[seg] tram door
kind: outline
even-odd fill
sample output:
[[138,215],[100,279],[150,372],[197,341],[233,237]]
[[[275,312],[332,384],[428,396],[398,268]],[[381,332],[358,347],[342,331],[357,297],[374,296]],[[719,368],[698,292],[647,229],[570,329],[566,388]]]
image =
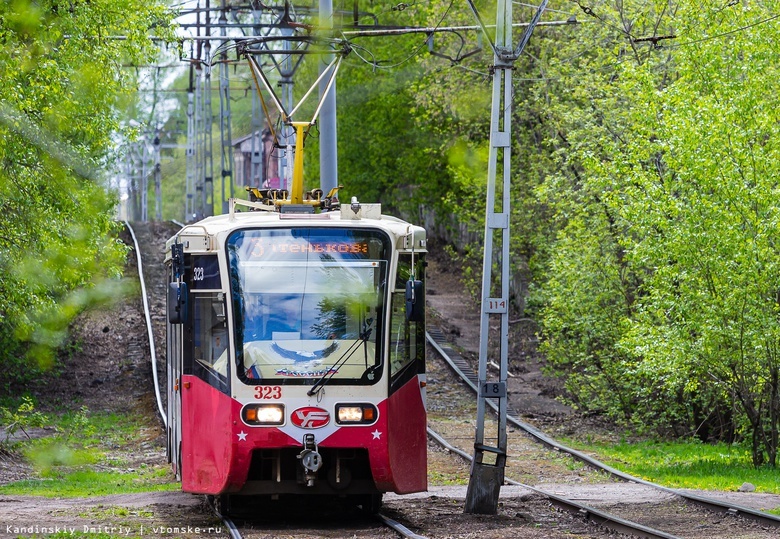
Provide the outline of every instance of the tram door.
[[[414,271],[412,271],[412,258],[408,255],[400,255],[398,271],[391,303],[390,337],[389,342],[390,381],[388,405],[389,417],[387,426],[393,437],[388,443],[390,460],[399,493],[414,492],[427,489],[427,450],[425,389],[421,383],[425,374],[425,330],[424,311],[421,319],[411,320],[407,317],[406,294],[406,283],[412,279],[424,282],[424,259],[419,255],[414,258]],[[416,300],[424,301],[424,295]]]
[[[183,347],[183,325],[167,322],[167,329],[167,440],[168,459],[171,464],[177,480],[181,480],[181,393],[179,389],[181,384]],[[169,283],[173,279],[169,271]]]
[[230,397],[230,374],[226,295],[222,288],[218,257],[214,255],[185,254],[184,282],[187,286],[187,316],[182,325],[180,375],[182,380],[176,396],[180,414],[181,465],[182,487],[185,491],[202,493],[219,491],[225,488],[231,462],[232,432],[231,414],[234,402]]

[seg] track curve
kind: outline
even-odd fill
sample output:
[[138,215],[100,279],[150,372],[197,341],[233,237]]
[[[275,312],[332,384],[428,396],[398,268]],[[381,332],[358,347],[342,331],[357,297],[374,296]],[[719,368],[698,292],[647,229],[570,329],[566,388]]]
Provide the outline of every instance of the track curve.
[[[755,521],[763,526],[780,527],[780,517],[740,505],[704,497],[656,484],[631,475],[616,469],[585,454],[558,442],[532,426],[511,415],[507,415],[507,422],[525,432],[538,442],[558,452],[567,454],[595,469],[599,470],[623,481],[640,484],[681,498],[710,510],[733,515],[740,515]],[[449,345],[441,332],[437,330],[426,331],[426,338],[428,342],[457,375],[470,387],[473,392],[477,393],[477,378],[471,367],[462,356]],[[495,403],[488,399],[487,404],[495,411],[497,411]]]
[[[587,519],[616,531],[647,539],[680,539],[680,537],[630,521],[621,518],[606,512],[529,485],[505,477],[505,482],[516,486],[520,486],[546,497],[555,505],[560,508],[583,516]],[[452,445],[444,438],[432,429],[428,427],[428,436],[444,448],[470,462],[474,457]]]
[[[123,221],[132,239],[135,252],[145,318],[145,322],[149,344],[155,394],[158,412],[167,430],[167,415],[163,405],[159,385],[159,378],[157,372],[158,365],[149,298],[147,292],[141,251],[135,231],[129,221]],[[401,536],[407,539],[427,539],[426,537],[415,533],[402,524],[385,515],[380,513],[375,516],[382,524],[393,530]],[[229,534],[232,539],[243,539],[240,530],[230,518],[221,514],[215,503],[207,497],[207,501],[216,515],[224,524]],[[170,221],[181,229],[187,225],[175,220]]]
[[128,221],[124,222],[132,238],[136,254],[138,271],[140,283],[146,326],[149,342],[151,358],[151,365],[158,411],[164,426],[167,430],[167,414],[163,407],[158,378],[156,349],[149,303],[143,271],[143,265],[141,253],[135,232],[133,228]]

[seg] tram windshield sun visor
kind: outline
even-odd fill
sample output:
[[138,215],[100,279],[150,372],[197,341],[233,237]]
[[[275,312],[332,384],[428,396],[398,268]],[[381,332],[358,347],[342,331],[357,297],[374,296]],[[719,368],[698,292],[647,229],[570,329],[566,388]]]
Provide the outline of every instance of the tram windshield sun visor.
[[233,233],[228,240],[228,246],[237,366],[240,380],[248,384],[267,383],[313,385],[320,388],[324,383],[376,383],[364,374],[381,362],[381,323],[388,267],[389,239],[383,234],[372,230],[301,228],[242,230]]

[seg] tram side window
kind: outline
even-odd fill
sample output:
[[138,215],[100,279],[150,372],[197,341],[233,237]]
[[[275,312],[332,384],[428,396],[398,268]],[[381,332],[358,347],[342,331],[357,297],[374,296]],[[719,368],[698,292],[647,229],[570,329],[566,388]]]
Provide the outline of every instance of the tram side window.
[[[407,321],[406,313],[405,286],[411,275],[411,256],[401,255],[399,259],[399,266],[394,291],[392,295],[392,311],[390,339],[390,359],[391,379],[393,379],[403,371],[412,363],[419,362],[419,368],[410,370],[409,376],[423,371],[425,345],[424,334],[425,328],[423,322]],[[415,268],[414,279],[423,280],[423,259],[419,256],[415,256]]]
[[223,293],[199,293],[192,296],[191,330],[192,372],[212,385],[223,391],[227,391],[228,370],[228,342],[224,295]]

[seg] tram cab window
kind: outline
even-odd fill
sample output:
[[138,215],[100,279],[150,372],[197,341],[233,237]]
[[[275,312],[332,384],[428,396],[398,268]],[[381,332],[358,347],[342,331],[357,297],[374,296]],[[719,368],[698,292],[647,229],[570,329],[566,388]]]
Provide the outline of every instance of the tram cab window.
[[263,340],[300,340],[304,327],[304,321],[302,301],[303,298],[292,295],[276,294],[246,294],[244,301],[243,319],[244,321],[243,342]]
[[191,343],[192,373],[208,382],[223,391],[227,390],[228,370],[228,335],[225,308],[224,293],[200,293],[192,295],[191,302],[192,308],[191,319]]
[[233,343],[237,378],[247,384],[312,385],[326,377],[328,384],[376,384],[381,376],[383,310],[389,262],[390,242],[386,234],[377,231],[302,227],[291,229],[240,230],[231,234],[227,242],[235,339]]
[[[423,372],[425,344],[424,336],[425,326],[424,321],[416,322],[408,320],[406,314],[406,284],[412,275],[412,255],[400,255],[397,276],[392,297],[392,312],[389,356],[392,383],[397,380],[405,381],[413,375]],[[414,279],[424,281],[424,261],[420,255],[415,255],[414,260],[415,266]],[[417,364],[417,369],[411,366]]]

